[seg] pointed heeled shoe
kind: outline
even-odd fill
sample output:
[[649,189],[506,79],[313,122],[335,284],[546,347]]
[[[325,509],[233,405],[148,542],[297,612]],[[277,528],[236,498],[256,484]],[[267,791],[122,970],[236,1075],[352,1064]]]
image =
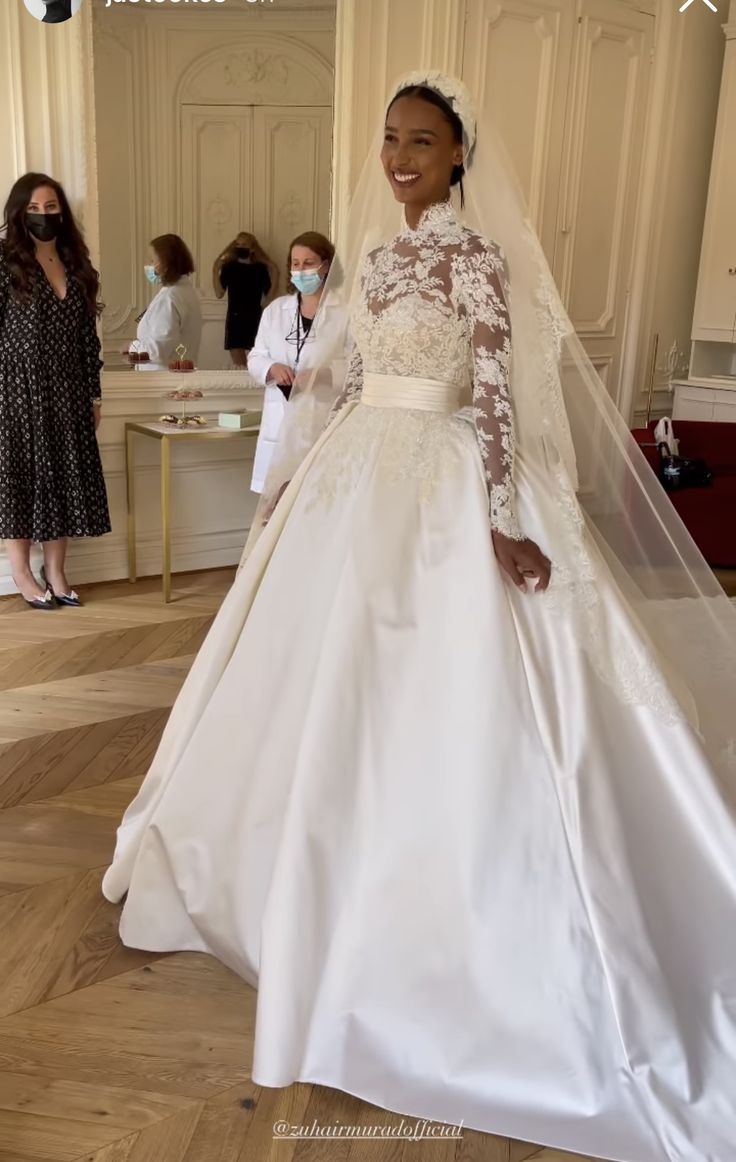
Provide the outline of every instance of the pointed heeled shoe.
[[52,610],[56,608],[54,595],[51,590],[47,588],[45,596],[41,598],[30,599],[23,597],[23,599],[30,608],[42,610]]
[[51,597],[52,603],[55,602],[58,606],[77,607],[82,607],[82,602],[77,593],[73,590],[68,594],[57,594],[51,585],[47,580],[44,567],[42,567],[40,573],[42,581],[47,586],[47,591]]

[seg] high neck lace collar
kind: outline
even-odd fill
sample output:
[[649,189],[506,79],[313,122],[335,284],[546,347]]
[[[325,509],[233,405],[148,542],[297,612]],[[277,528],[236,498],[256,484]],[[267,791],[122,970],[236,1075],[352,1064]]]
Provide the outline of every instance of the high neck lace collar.
[[416,227],[412,229],[405,220],[401,234],[413,237],[437,230],[457,221],[457,217],[453,204],[449,201],[433,203],[424,210]]

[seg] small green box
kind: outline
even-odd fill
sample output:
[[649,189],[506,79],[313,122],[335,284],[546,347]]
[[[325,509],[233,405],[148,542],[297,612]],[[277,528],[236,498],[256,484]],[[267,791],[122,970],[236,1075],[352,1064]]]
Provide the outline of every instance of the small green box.
[[253,411],[241,411],[243,412],[223,413],[219,413],[218,418],[218,426],[230,429],[244,429],[258,426],[261,419],[261,412]]

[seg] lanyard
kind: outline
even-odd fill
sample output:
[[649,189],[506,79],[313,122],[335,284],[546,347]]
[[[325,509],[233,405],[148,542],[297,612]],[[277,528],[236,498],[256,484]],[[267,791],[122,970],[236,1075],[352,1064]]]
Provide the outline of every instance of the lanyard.
[[313,319],[308,331],[301,330],[303,325],[301,307],[301,296],[298,296],[297,301],[296,334],[296,345],[297,351],[295,365],[295,370],[298,369],[300,359],[303,348],[314,328],[314,323]]

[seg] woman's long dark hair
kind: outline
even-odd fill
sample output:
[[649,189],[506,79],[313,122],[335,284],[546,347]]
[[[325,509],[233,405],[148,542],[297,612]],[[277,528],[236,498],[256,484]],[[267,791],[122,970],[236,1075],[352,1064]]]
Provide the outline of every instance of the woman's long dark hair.
[[48,187],[54,190],[58,200],[62,216],[60,232],[56,240],[57,250],[70,276],[76,279],[82,288],[90,314],[95,316],[101,313],[103,305],[99,300],[100,277],[91,262],[89,252],[81,231],[77,224],[62,186],[48,175],[40,173],[27,173],[17,180],[11,190],[4,209],[3,242],[5,259],[9,272],[13,293],[22,300],[27,301],[31,298],[39,273],[34,238],[26,226],[26,212],[34,191],[40,187]]
[[[415,97],[433,105],[441,111],[452,128],[455,144],[463,144],[464,139],[462,122],[459,117],[446,98],[436,90],[420,84],[411,86],[400,90],[390,103],[387,112],[387,116],[394,103],[404,97]],[[450,186],[459,185],[461,206],[464,207],[464,192],[462,179],[465,174],[464,164],[453,166],[450,182]]]

